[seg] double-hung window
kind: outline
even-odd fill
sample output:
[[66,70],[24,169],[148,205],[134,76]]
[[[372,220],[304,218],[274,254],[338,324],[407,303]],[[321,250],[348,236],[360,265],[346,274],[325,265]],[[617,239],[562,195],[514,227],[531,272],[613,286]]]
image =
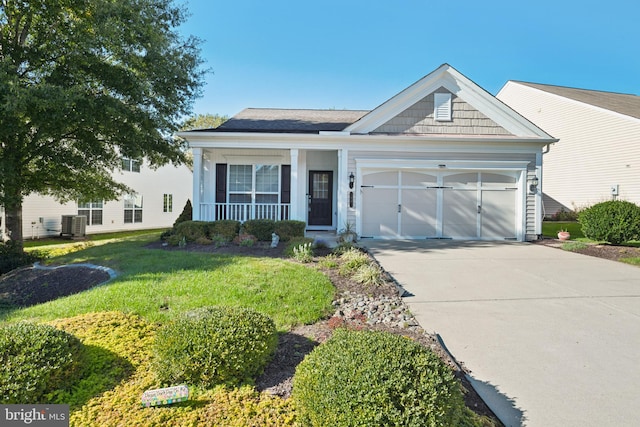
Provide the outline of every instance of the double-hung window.
[[83,215],[87,217],[87,225],[103,225],[103,201],[94,202],[78,202],[78,215]]
[[122,163],[122,170],[125,171],[140,173],[140,165],[141,161],[124,157],[121,159]]
[[280,175],[280,165],[229,165],[229,203],[236,203],[259,204],[277,204],[279,199]]
[[128,195],[124,197],[124,223],[142,223],[143,202],[142,195]]
[[173,195],[171,194],[165,194],[167,193],[163,194],[163,212],[165,213],[169,213],[173,212]]

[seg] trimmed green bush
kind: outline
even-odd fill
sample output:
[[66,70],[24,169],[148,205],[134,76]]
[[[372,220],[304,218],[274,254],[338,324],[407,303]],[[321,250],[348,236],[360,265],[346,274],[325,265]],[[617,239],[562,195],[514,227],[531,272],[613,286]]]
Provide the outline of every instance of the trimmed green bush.
[[281,241],[286,242],[293,238],[297,238],[304,237],[306,227],[306,223],[304,221],[290,220],[284,220],[275,222],[275,233],[279,235]]
[[175,227],[175,231],[174,236],[177,236],[178,240],[180,240],[184,237],[187,242],[194,242],[200,238],[208,238],[208,223],[203,221],[185,221],[180,223]]
[[25,322],[21,322],[0,327],[0,404],[17,404],[44,403],[48,401],[47,395],[59,389],[68,388],[77,378],[81,368],[84,357],[84,347],[77,338],[52,326]]
[[183,210],[179,216],[175,221],[173,224],[173,228],[174,228],[179,224],[186,221],[191,221],[193,217],[192,209],[192,205],[189,199],[188,199],[184,206]]
[[159,380],[166,384],[177,384],[183,382],[211,387],[217,384],[237,385],[244,383],[252,383],[257,375],[261,373],[275,350],[278,338],[274,322],[267,316],[249,309],[233,307],[204,307],[184,314],[158,332],[154,346],[154,370]]
[[386,332],[360,331],[337,329],[332,338],[312,351],[297,368],[293,382],[293,397],[299,412],[299,419],[302,425],[317,426],[458,426],[465,410],[461,388],[450,369],[430,350],[404,337]]
[[608,242],[615,245],[640,238],[640,206],[630,202],[624,201],[607,201],[592,206],[582,211],[579,215],[578,220],[582,228],[583,234],[589,239]]
[[241,225],[239,221],[231,220],[217,220],[219,221],[209,222],[208,225],[208,237],[213,239],[213,237],[217,235],[223,237],[227,242],[231,242],[239,233]]
[[257,219],[255,220],[249,220],[244,222],[242,226],[244,234],[249,234],[254,236],[260,241],[271,241],[273,233],[275,229],[275,221],[267,219]]

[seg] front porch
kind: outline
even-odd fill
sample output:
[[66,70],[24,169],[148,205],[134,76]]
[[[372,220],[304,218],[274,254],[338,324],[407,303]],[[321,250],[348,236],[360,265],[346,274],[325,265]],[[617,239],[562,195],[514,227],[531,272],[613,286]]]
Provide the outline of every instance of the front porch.
[[340,149],[254,149],[223,147],[206,149],[194,147],[193,219],[202,221],[233,220],[242,222],[258,219],[303,221],[311,228],[317,230],[335,230],[346,221],[348,193],[347,152]]
[[199,215],[199,219],[203,221],[232,220],[243,222],[256,219],[268,219],[276,221],[288,220],[291,219],[290,214],[291,207],[290,203],[274,203],[270,204],[258,203],[200,203]]

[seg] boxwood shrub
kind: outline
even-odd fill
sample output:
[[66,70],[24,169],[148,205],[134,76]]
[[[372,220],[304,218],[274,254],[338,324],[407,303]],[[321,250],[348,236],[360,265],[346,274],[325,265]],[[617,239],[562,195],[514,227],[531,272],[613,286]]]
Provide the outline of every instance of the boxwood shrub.
[[257,219],[253,220],[249,220],[244,222],[242,226],[244,234],[254,235],[259,241],[270,241],[272,238],[272,234],[275,230],[275,226],[276,222],[272,220],[268,219]]
[[222,236],[226,242],[231,242],[239,234],[240,226],[240,222],[233,220],[217,220],[219,221],[209,222],[208,225],[208,237],[213,240],[215,236]]
[[276,221],[274,227],[275,233],[279,235],[281,241],[287,242],[293,238],[300,238],[304,237],[304,233],[306,228],[306,224],[304,221],[290,220],[285,220],[283,221]]
[[153,368],[159,380],[166,384],[177,384],[183,382],[211,387],[217,384],[234,385],[253,382],[256,376],[261,373],[275,350],[278,338],[274,322],[267,316],[249,309],[233,307],[204,307],[183,314],[169,324],[158,331],[154,345],[154,355]]
[[82,343],[74,336],[52,326],[25,322],[0,326],[0,404],[17,404],[48,403],[47,395],[59,389],[67,388],[78,379],[85,353]]
[[337,329],[332,338],[312,351],[297,368],[293,382],[293,396],[302,425],[317,426],[452,426],[459,425],[465,410],[461,388],[450,369],[430,350],[406,338],[386,332],[362,331]]
[[607,201],[592,206],[582,211],[578,216],[578,220],[581,225],[583,234],[588,238],[594,240],[605,241],[615,245],[640,238],[640,206],[630,202],[624,201]]

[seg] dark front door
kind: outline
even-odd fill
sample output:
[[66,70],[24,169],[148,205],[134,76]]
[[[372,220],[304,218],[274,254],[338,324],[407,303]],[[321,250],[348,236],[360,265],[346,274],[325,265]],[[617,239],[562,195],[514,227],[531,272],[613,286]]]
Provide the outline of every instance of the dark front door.
[[308,224],[311,226],[332,226],[332,179],[333,173],[330,171],[309,171],[309,191],[308,195],[309,201],[309,209]]

